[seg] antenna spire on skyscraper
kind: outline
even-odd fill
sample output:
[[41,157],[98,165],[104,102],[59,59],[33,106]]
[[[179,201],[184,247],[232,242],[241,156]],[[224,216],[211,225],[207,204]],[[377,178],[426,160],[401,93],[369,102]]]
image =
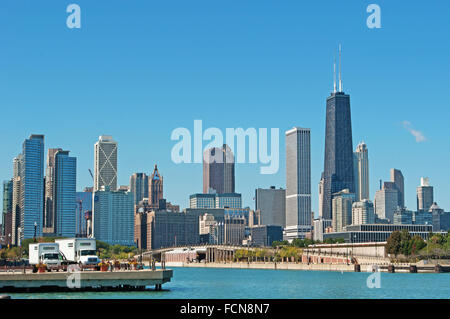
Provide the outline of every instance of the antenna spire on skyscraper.
[[341,64],[341,44],[339,44],[339,92],[342,92],[343,90],[343,86],[341,74],[341,67],[342,69]]
[[333,93],[336,93],[336,56],[334,56],[333,71]]

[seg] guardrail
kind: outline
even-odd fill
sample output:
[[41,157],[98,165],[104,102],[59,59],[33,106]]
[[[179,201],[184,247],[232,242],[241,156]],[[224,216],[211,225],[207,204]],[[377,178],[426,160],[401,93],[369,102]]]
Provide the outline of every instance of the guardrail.
[[[143,264],[138,264],[135,266],[127,263],[123,263],[117,264],[110,263],[108,266],[107,271],[119,271],[136,270],[140,270],[144,269]],[[9,272],[28,272],[26,271],[38,272],[38,268],[32,265],[27,266],[0,266],[0,273]],[[100,271],[101,267],[97,265],[84,265],[72,264],[77,267],[76,270],[79,271]],[[44,272],[62,271],[67,272],[70,265],[61,265],[61,266],[45,268]],[[154,267],[151,268],[154,269]]]

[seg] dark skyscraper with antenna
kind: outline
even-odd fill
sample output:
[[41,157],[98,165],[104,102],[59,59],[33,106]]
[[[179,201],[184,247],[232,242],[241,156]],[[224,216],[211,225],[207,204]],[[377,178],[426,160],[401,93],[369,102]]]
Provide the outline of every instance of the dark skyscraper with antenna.
[[[326,113],[325,152],[324,162],[323,189],[322,215],[324,219],[332,219],[332,195],[344,189],[348,189],[351,193],[355,193],[353,161],[353,151],[350,104],[350,96],[344,93],[342,84],[341,73],[341,50],[339,46],[339,90],[336,89],[336,72],[334,72],[334,88],[332,94],[327,98]],[[334,70],[336,69],[334,62]]]

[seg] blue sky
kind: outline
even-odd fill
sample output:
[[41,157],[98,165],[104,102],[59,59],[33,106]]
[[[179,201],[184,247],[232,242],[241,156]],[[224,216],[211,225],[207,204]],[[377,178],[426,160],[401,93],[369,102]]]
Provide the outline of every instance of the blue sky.
[[[236,191],[243,193],[244,205],[252,207],[255,187],[285,186],[284,131],[296,126],[310,127],[312,136],[312,187],[313,210],[318,212],[317,186],[323,167],[326,98],[332,90],[332,63],[338,44],[342,42],[344,91],[351,96],[354,148],[361,139],[367,143],[369,150],[371,189],[372,199],[380,180],[389,180],[389,169],[394,167],[402,170],[405,177],[406,205],[413,210],[416,206],[415,192],[421,176],[428,176],[435,189],[435,199],[441,207],[450,210],[449,135],[447,130],[449,118],[450,52],[448,15],[450,7],[449,1],[334,1],[254,0],[232,1],[206,0],[184,1],[61,1],[3,0],[0,5],[0,131],[3,137],[0,141],[0,179],[5,180],[12,176],[12,158],[21,151],[21,144],[31,133],[44,134],[46,147],[62,147],[78,158],[77,189],[93,184],[87,168],[93,168],[93,146],[100,134],[111,134],[119,143],[119,184],[128,184],[131,173],[141,171],[150,173],[156,162],[164,178],[165,198],[186,208],[189,194],[202,191],[202,164],[174,164],[169,155],[175,142],[170,140],[171,131],[179,126],[193,130],[193,120],[202,119],[204,128],[280,128],[280,171],[274,175],[259,175],[260,163],[236,166]],[[382,29],[368,29],[366,7],[374,2],[381,6]],[[66,8],[71,2],[81,6],[82,29],[68,29]],[[404,121],[426,138],[421,143],[404,127]]]

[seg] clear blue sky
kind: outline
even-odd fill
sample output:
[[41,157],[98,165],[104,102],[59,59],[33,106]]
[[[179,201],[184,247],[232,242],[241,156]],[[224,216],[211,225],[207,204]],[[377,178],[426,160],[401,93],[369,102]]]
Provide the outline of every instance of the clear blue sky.
[[[12,176],[12,160],[21,150],[21,144],[31,133],[45,134],[45,147],[62,147],[78,158],[77,189],[93,184],[87,168],[93,168],[93,146],[100,134],[111,134],[119,143],[119,184],[128,184],[131,173],[141,171],[150,173],[156,162],[164,179],[165,198],[186,208],[190,193],[202,192],[202,164],[173,164],[170,157],[172,130],[178,127],[192,128],[194,119],[202,119],[204,127],[280,128],[281,166],[277,175],[259,175],[259,164],[237,165],[236,170],[236,191],[243,194],[244,204],[253,207],[254,188],[285,185],[284,131],[296,126],[310,127],[312,136],[312,170],[313,210],[318,212],[317,186],[323,167],[326,98],[332,89],[332,62],[339,43],[343,45],[343,69],[344,89],[351,97],[354,148],[363,139],[369,147],[371,190],[372,199],[380,179],[388,180],[390,167],[401,169],[405,177],[406,205],[415,210],[415,192],[421,176],[428,176],[435,189],[435,199],[445,210],[450,210],[449,133],[450,44],[449,1],[330,1],[264,0],[222,1],[217,0],[127,1],[62,1],[2,0],[0,6],[0,133],[0,179],[5,180]],[[78,30],[66,28],[66,6],[75,2],[81,6],[82,28]],[[381,6],[382,29],[367,29],[366,6],[374,2]],[[425,136],[425,141],[418,143],[404,125],[404,120]]]

